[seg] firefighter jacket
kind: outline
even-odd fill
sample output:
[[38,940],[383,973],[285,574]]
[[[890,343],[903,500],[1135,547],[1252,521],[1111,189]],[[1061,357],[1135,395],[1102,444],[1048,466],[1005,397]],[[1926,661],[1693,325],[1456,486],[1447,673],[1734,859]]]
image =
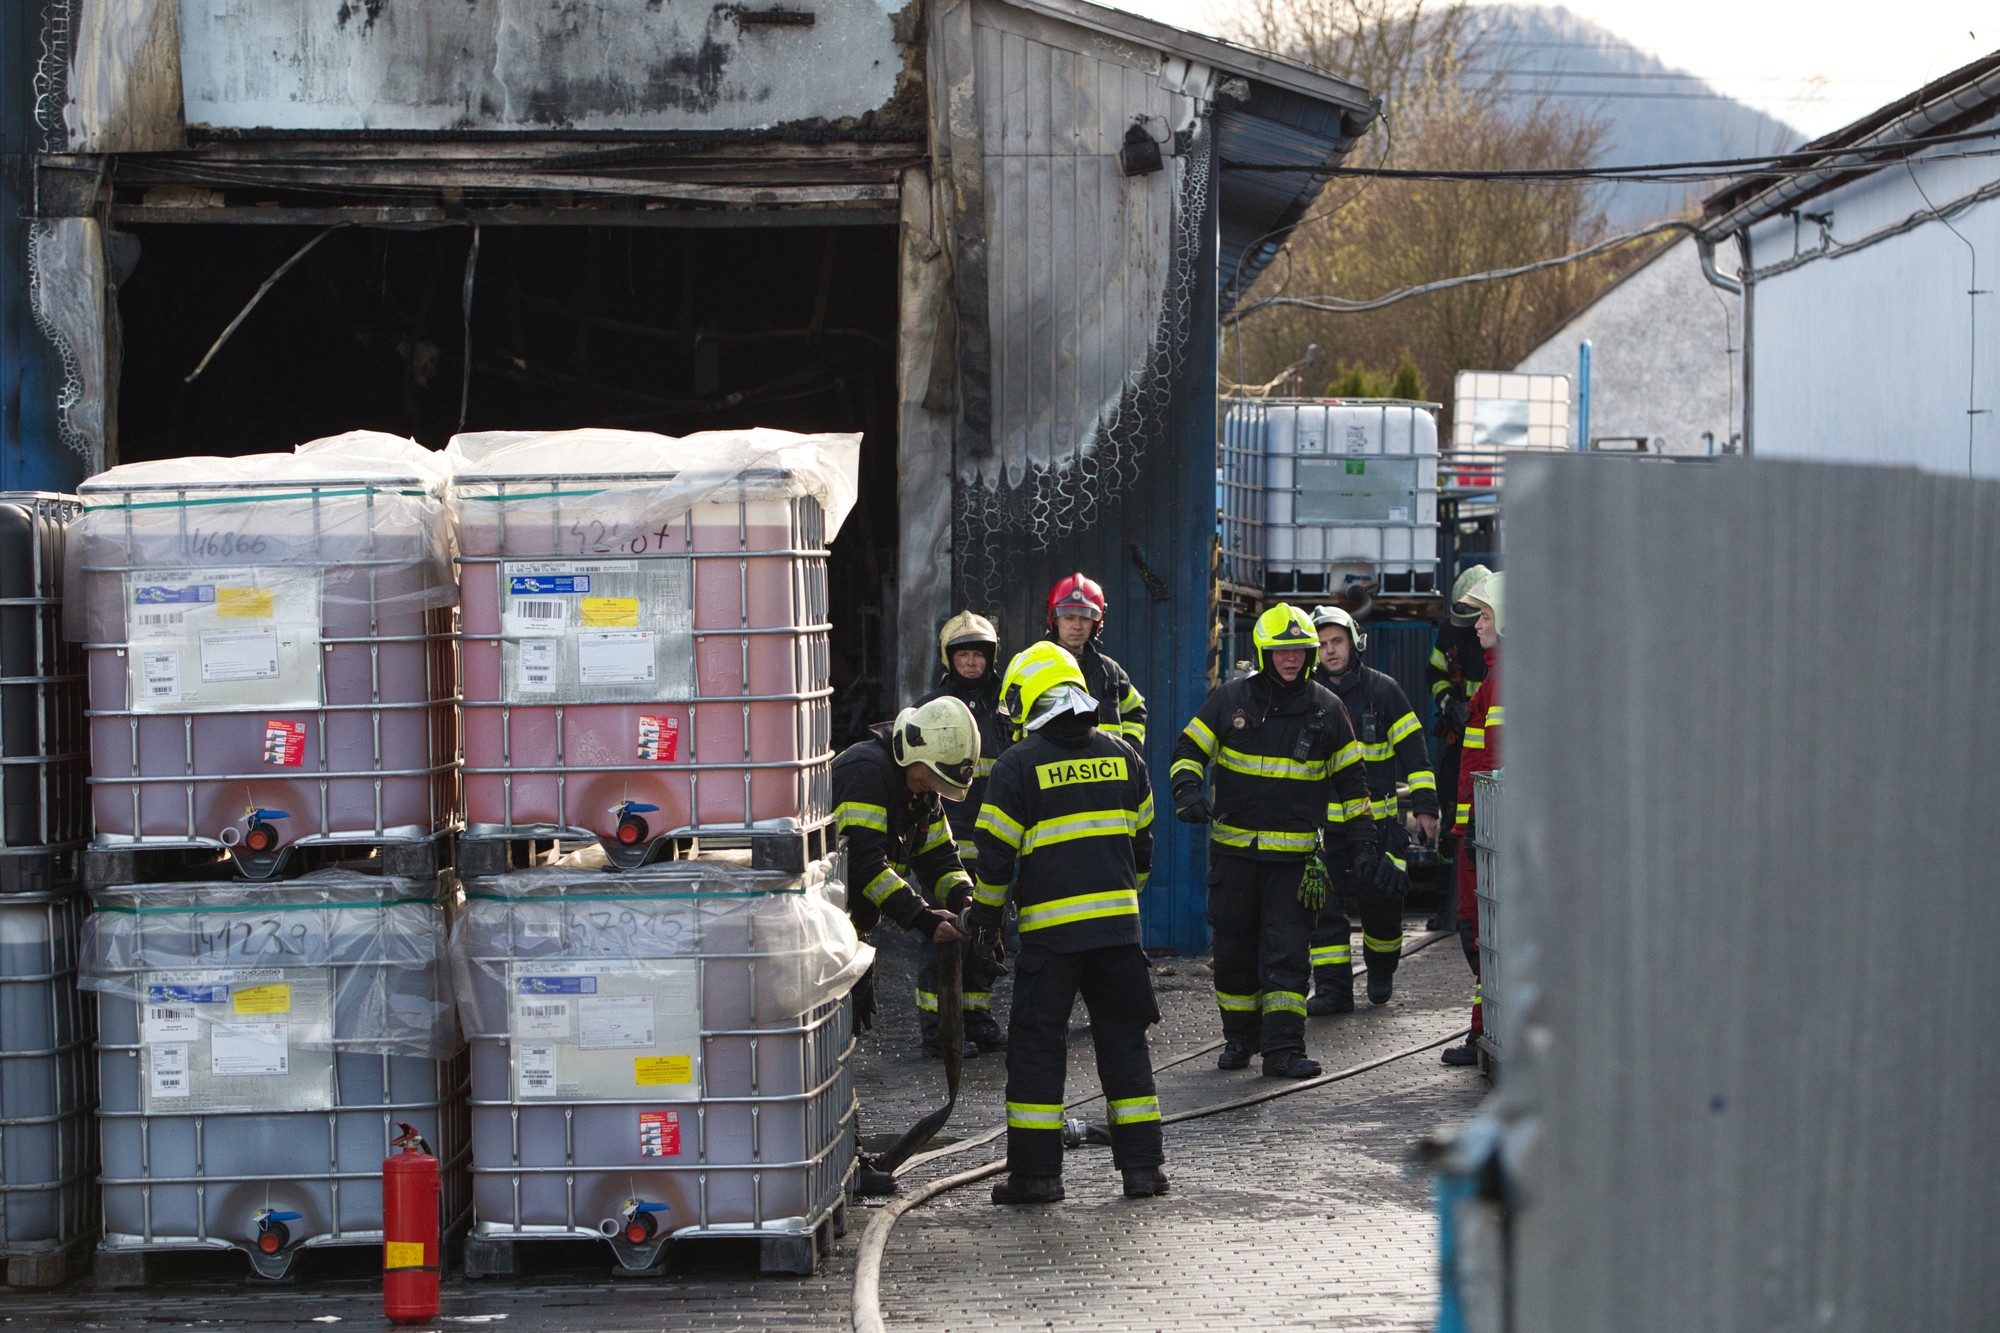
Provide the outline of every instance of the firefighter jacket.
[[1484,654],[1485,672],[1480,686],[1473,696],[1469,708],[1459,774],[1455,826],[1456,831],[1470,832],[1473,806],[1474,774],[1500,768],[1500,731],[1504,722],[1504,714],[1500,701],[1500,677],[1497,649]]
[[1324,831],[1328,855],[1343,844],[1350,850],[1375,842],[1361,747],[1340,699],[1305,675],[1288,687],[1264,672],[1217,687],[1175,742],[1169,778],[1174,790],[1202,782],[1211,763],[1214,767],[1211,842],[1233,853],[1268,860],[1289,860],[1314,852]]
[[962,802],[944,802],[944,810],[954,836],[961,861],[969,866],[976,854],[972,832],[995,760],[1011,743],[1006,722],[998,713],[1000,676],[990,664],[985,675],[976,681],[968,681],[947,669],[933,689],[917,701],[917,706],[948,695],[965,703],[975,719],[981,739],[981,754],[976,762],[974,780]]
[[[851,746],[836,758],[830,772],[836,831],[847,840],[850,907],[859,929],[872,928],[877,911],[906,929],[922,928],[929,905],[911,881],[927,889],[938,906],[969,895],[972,881],[962,866],[938,794],[911,792],[890,748],[890,723],[872,726],[870,738]],[[873,906],[871,911],[855,911],[864,902]]]
[[1448,619],[1438,631],[1425,673],[1426,681],[1435,705],[1441,705],[1448,692],[1457,690],[1461,698],[1469,699],[1485,676],[1485,658],[1474,627],[1451,624]]
[[[1129,742],[1134,750],[1144,751],[1147,711],[1144,697],[1136,690],[1124,668],[1114,659],[1101,651],[1094,636],[1076,656],[1085,681],[1087,691],[1098,703],[1099,728],[1110,735],[1121,736]],[[1052,631],[1044,637],[1060,645],[1060,641]]]
[[1137,752],[1126,742],[1081,718],[1072,723],[1056,720],[1012,746],[995,764],[975,832],[978,853],[972,924],[975,929],[997,928],[1010,879],[1013,883],[1021,939],[1064,953],[1141,943],[1139,893],[1150,866],[1154,810],[1149,775]]
[[1385,673],[1355,662],[1338,678],[1316,666],[1312,677],[1340,698],[1361,745],[1374,820],[1392,820],[1400,814],[1397,792],[1399,782],[1409,787],[1409,809],[1415,813],[1437,815],[1439,803],[1436,779],[1423,731],[1399,684]]

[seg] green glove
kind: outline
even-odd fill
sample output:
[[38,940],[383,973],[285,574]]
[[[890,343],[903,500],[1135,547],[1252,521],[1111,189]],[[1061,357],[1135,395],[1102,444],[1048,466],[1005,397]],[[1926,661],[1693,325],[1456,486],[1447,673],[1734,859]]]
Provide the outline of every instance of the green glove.
[[1300,903],[1309,910],[1317,912],[1325,905],[1328,891],[1328,882],[1323,860],[1316,854],[1307,858],[1297,896]]

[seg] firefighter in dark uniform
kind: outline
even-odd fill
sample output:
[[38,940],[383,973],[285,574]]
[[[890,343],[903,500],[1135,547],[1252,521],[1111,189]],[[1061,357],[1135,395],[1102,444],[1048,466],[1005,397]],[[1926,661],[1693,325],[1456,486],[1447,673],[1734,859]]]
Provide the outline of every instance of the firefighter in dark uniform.
[[1150,1063],[1145,1029],[1160,1019],[1141,942],[1139,894],[1150,865],[1153,804],[1147,770],[1135,749],[1118,736],[1105,734],[1077,664],[1058,646],[1038,642],[1013,659],[1003,689],[1003,706],[1025,735],[996,762],[976,826],[977,882],[969,923],[982,955],[998,950],[1002,906],[1012,881],[1021,934],[1010,1019],[1006,1099],[1009,1175],[991,1191],[995,1204],[1040,1204],[1063,1199],[1061,1138],[1069,1020],[1079,993],[1088,1014],[1101,1084],[1109,1112],[1113,1159],[1127,1197],[1142,1198],[1167,1193],[1159,1106]]
[[[1475,564],[1458,575],[1452,586],[1446,624],[1439,628],[1426,671],[1434,712],[1433,730],[1438,740],[1438,777],[1442,780],[1441,791],[1455,794],[1469,702],[1486,675],[1485,657],[1473,625],[1479,610],[1465,600],[1465,595],[1492,572],[1485,566]],[[1427,930],[1455,929],[1456,918],[1455,892],[1445,891],[1439,912],[1427,922]],[[1448,833],[1439,845],[1440,855],[1449,859],[1457,854],[1454,840]]]
[[[1009,743],[1006,725],[999,712],[998,633],[992,621],[968,610],[953,616],[941,629],[939,641],[943,672],[935,689],[918,701],[919,706],[949,696],[966,704],[978,728],[981,750],[966,799],[944,806],[962,865],[970,872],[977,868],[973,828],[994,761]],[[962,962],[964,1027],[968,1055],[1006,1049],[1006,1036],[991,1013],[991,993],[996,974],[990,964],[972,955],[968,941]],[[944,1056],[938,1033],[938,958],[934,949],[923,954],[915,983],[924,1054],[937,1058]]]
[[[1215,689],[1175,743],[1170,773],[1177,818],[1210,824],[1208,921],[1214,932],[1213,973],[1225,1041],[1217,1067],[1240,1070],[1260,1050],[1266,1076],[1316,1077],[1320,1066],[1306,1056],[1304,1038],[1312,909],[1300,899],[1308,865],[1323,845],[1365,883],[1376,874],[1376,849],[1360,746],[1339,699],[1311,679],[1308,665],[1318,640],[1306,613],[1282,603],[1261,614],[1253,629],[1258,671]],[[1211,764],[1214,770],[1213,804],[1203,788]]]
[[1125,669],[1098,646],[1107,613],[1107,601],[1100,584],[1078,572],[1059,580],[1051,589],[1047,605],[1048,640],[1064,648],[1075,659],[1083,675],[1086,689],[1098,702],[1099,727],[1108,734],[1122,736],[1138,751],[1144,750],[1147,714],[1144,697],[1134,686]]
[[1311,613],[1319,639],[1319,660],[1312,677],[1341,699],[1361,744],[1378,850],[1381,855],[1375,879],[1356,883],[1338,859],[1327,866],[1328,893],[1310,940],[1314,993],[1307,1006],[1308,1015],[1331,1015],[1354,1010],[1350,923],[1344,905],[1351,894],[1359,909],[1369,1001],[1380,1005],[1390,1000],[1403,942],[1402,911],[1408,876],[1403,854],[1411,842],[1399,808],[1398,783],[1408,786],[1410,806],[1425,842],[1435,841],[1439,822],[1437,785],[1422,727],[1395,679],[1362,663],[1367,637],[1347,610],[1323,605]]

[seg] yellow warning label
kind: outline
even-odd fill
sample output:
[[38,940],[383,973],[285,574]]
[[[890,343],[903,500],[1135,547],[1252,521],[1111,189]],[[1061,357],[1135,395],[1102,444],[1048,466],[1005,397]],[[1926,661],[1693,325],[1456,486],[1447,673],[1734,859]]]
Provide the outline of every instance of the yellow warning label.
[[1039,787],[1044,789],[1080,783],[1115,781],[1124,781],[1127,776],[1125,761],[1117,757],[1099,757],[1065,761],[1037,766],[1035,770]]
[[636,628],[639,624],[639,599],[616,597],[586,597],[581,599],[581,623],[584,627],[605,628]]
[[669,1056],[635,1057],[635,1085],[642,1086],[688,1083],[692,1081],[692,1057],[687,1055]]
[[425,1266],[425,1246],[420,1242],[385,1241],[384,1268],[390,1270],[421,1268]]
[[233,992],[232,997],[234,1011],[238,1014],[275,1014],[288,1013],[291,1009],[289,984],[276,983],[242,988]]
[[250,618],[271,619],[274,614],[274,593],[270,589],[218,587],[216,591],[216,615],[226,618]]

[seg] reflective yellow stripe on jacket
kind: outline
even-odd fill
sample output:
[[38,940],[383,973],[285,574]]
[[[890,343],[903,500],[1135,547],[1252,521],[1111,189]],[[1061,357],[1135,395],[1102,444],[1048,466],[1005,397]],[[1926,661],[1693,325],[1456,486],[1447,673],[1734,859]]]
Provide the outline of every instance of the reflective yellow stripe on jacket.
[[[1317,831],[1278,831],[1243,829],[1216,820],[1210,826],[1212,840],[1225,846],[1267,851],[1293,852],[1303,854],[1313,852],[1319,843]],[[1366,810],[1366,802],[1357,802],[1364,817]]]
[[1019,913],[1019,928],[1024,934],[1033,930],[1088,920],[1121,915],[1138,915],[1138,890],[1128,889],[1080,895],[1021,907]]
[[844,802],[835,808],[832,816],[837,826],[852,824],[886,833],[889,833],[888,810],[884,807],[867,802]]

